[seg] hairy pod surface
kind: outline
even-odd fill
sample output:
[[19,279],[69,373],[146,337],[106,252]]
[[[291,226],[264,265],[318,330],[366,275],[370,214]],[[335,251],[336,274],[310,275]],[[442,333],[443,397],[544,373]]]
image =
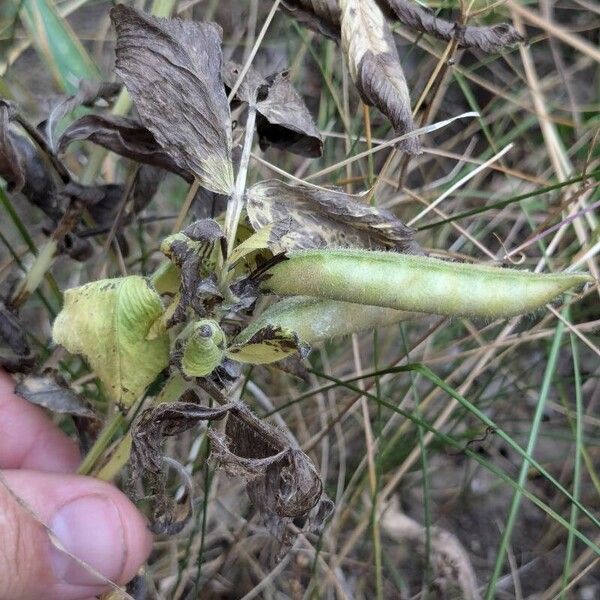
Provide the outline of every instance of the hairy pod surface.
[[403,310],[453,316],[471,316],[491,319],[509,317],[530,312],[546,304],[567,290],[593,280],[590,276],[583,274],[540,274],[522,270],[507,269],[483,265],[450,262],[427,257],[385,252],[354,250],[309,250],[290,253],[288,259],[277,264],[267,271],[267,275],[261,285],[263,290],[286,296],[309,296]]
[[244,341],[250,338],[261,329],[269,326],[294,331],[301,343],[310,344],[376,327],[397,323],[421,315],[378,306],[367,306],[354,303],[308,297],[293,297],[279,301],[271,306],[242,332],[238,335],[238,340]]
[[223,360],[226,340],[224,332],[214,320],[204,319],[189,324],[178,337],[178,341],[181,346],[181,370],[186,377],[203,377],[209,375]]

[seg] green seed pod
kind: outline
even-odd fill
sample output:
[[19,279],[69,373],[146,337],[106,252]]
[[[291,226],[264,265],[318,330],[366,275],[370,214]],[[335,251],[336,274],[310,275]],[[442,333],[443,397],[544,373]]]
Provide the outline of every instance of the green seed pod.
[[376,327],[400,322],[421,315],[393,309],[332,300],[325,300],[312,297],[291,297],[273,304],[257,319],[238,335],[234,343],[242,344],[264,327],[277,327],[294,332],[301,343],[314,344],[334,337],[341,336]]
[[583,274],[539,274],[526,271],[500,268],[490,266],[450,262],[427,257],[385,252],[354,250],[309,250],[290,253],[288,259],[277,264],[268,271],[261,289],[283,295],[304,295],[376,306],[444,315],[469,316],[495,319],[527,313],[542,306],[570,288],[592,281],[590,276]]
[[214,320],[204,319],[189,324],[178,336],[175,345],[175,351],[181,371],[185,377],[203,377],[209,375],[223,360],[226,340],[225,335],[219,325]]

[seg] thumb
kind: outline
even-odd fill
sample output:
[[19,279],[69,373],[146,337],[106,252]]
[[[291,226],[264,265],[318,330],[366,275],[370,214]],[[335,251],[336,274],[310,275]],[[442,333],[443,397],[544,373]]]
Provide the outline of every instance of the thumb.
[[44,524],[50,529],[62,547],[105,577],[118,584],[124,584],[133,577],[150,552],[152,540],[143,517],[125,495],[112,486],[95,479],[73,475],[62,475],[21,470],[8,470],[0,472],[0,600],[30,600],[42,598],[49,600],[82,600],[98,595],[106,589],[105,583],[54,545]]

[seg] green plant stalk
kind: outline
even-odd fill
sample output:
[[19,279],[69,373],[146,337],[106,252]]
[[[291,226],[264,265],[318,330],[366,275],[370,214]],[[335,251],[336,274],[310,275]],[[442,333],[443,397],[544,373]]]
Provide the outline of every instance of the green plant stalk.
[[[554,336],[533,420],[531,426],[526,452],[527,456],[532,456],[535,448],[546,403],[555,370],[565,326],[563,322],[559,320]],[[491,578],[486,589],[485,600],[493,600],[498,579],[505,561],[506,555],[522,499],[522,493],[519,488],[513,496],[507,519],[504,527]],[[524,489],[531,464],[529,460],[524,459],[519,472],[518,480],[518,487]]]
[[[575,453],[573,475],[573,497],[578,501],[580,496],[581,468],[581,464],[583,444],[583,410],[582,387],[577,339],[572,332],[570,336],[575,384],[576,423],[575,426]],[[562,579],[563,589],[561,593],[561,600],[565,600],[567,597],[564,590],[567,586],[570,575],[575,539],[571,531],[569,531],[565,553],[565,560]],[[577,524],[578,512],[576,504],[571,504],[570,519],[571,528],[575,529]]]
[[288,260],[282,261],[269,269],[261,286],[263,290],[282,295],[302,295],[390,308],[444,315],[478,317],[489,319],[509,317],[530,312],[543,306],[570,288],[593,281],[590,276],[583,274],[539,274],[521,270],[505,269],[484,265],[451,262],[422,256],[363,250],[309,250],[290,253]]
[[101,457],[117,432],[125,423],[125,417],[120,411],[116,411],[102,430],[89,451],[86,455],[79,467],[77,473],[81,475],[89,475],[93,470],[97,462]]

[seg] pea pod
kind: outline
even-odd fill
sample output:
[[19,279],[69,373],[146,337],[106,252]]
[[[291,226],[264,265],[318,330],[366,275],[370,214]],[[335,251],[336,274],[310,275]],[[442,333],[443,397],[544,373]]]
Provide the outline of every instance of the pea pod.
[[530,312],[544,305],[567,290],[593,280],[590,276],[583,274],[540,274],[522,270],[507,269],[483,265],[450,262],[427,257],[385,252],[342,249],[336,250],[309,250],[290,253],[288,259],[277,264],[269,269],[261,286],[263,290],[286,296],[301,295],[396,309],[446,315],[481,317],[491,319],[509,317]]
[[235,342],[241,345],[264,327],[278,327],[295,333],[301,343],[314,344],[334,337],[346,335],[370,328],[397,323],[420,315],[403,311],[375,306],[366,306],[354,303],[320,299],[312,297],[295,297],[282,300],[271,306],[237,336]]

